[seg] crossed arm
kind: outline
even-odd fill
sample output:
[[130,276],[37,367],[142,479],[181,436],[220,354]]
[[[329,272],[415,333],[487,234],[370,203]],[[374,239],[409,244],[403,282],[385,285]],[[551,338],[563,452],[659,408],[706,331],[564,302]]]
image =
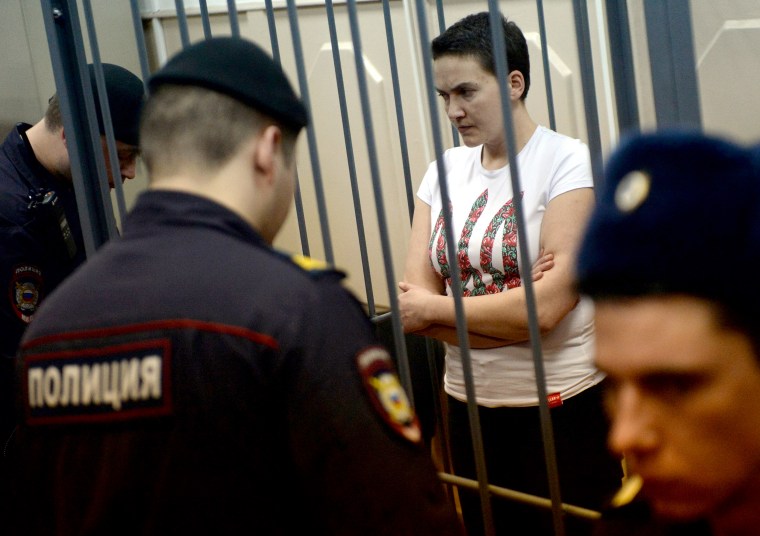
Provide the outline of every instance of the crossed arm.
[[[543,220],[539,239],[541,251],[547,251],[549,256],[541,257],[533,268],[534,288],[539,326],[543,334],[550,331],[575,307],[579,298],[574,288],[573,270],[576,252],[594,202],[593,189],[581,188],[559,195],[548,204]],[[413,332],[458,345],[454,300],[445,294],[444,283],[430,265],[428,254],[428,242],[430,238],[430,206],[417,198],[403,281],[398,284],[402,292],[399,297],[399,308],[405,332]],[[485,348],[503,346],[529,340],[529,326],[525,290],[522,286],[496,294],[465,297],[462,301],[472,348]]]

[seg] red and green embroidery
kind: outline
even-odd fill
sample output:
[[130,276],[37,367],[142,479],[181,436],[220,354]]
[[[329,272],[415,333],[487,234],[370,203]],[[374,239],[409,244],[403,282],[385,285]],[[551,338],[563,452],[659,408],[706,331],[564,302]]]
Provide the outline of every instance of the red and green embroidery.
[[[498,293],[504,290],[521,286],[517,256],[517,229],[514,205],[512,198],[505,203],[491,220],[482,239],[480,250],[480,270],[472,266],[468,253],[469,246],[475,225],[482,215],[488,200],[488,191],[487,189],[474,201],[458,242],[457,252],[463,296],[469,296]],[[439,267],[441,276],[445,280],[447,285],[451,285],[451,275],[446,253],[446,234],[444,230],[443,210],[441,210],[434,226],[429,244],[431,264],[434,255]],[[501,249],[504,271],[494,268],[492,260],[497,229],[503,226]],[[487,273],[492,277],[492,283],[487,285],[483,281],[482,274]],[[472,279],[472,290],[466,288]]]
[[[490,222],[481,244],[480,257],[480,262],[483,273],[491,274],[493,282],[485,287],[482,293],[487,294],[497,293],[503,291],[505,286],[509,289],[517,287],[521,285],[517,256],[517,226],[513,199],[509,199],[500,209]],[[503,223],[504,227],[501,246],[502,259],[504,268],[503,272],[494,268],[492,261],[496,231]]]

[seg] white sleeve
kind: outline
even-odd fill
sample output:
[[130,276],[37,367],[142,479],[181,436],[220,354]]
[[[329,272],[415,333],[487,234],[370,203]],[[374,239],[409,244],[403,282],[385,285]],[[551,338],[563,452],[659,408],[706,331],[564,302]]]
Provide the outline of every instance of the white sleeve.
[[555,153],[555,163],[548,193],[548,201],[561,194],[578,188],[594,188],[593,180],[588,147],[579,140],[566,138]]
[[417,197],[428,205],[432,207],[435,193],[439,190],[438,178],[437,161],[433,161],[428,167],[417,192]]

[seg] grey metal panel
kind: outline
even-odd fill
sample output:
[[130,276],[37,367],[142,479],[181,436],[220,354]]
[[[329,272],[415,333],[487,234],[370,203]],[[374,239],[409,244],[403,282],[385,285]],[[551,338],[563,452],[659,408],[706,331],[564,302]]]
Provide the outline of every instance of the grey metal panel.
[[689,0],[645,0],[644,4],[649,54],[656,61],[650,61],[656,113],[658,127],[680,125],[700,128],[702,123],[696,69]]
[[635,74],[633,58],[627,0],[606,0],[607,20],[606,18],[609,40],[611,61],[615,93],[618,128],[621,133],[634,132],[640,130],[640,124],[637,97]]
[[573,0],[573,4],[578,52],[580,65],[588,144],[590,152],[593,178],[596,184],[601,183],[603,174],[602,169],[602,161],[603,157],[601,143],[598,108],[593,67],[593,62],[587,6],[586,0]]

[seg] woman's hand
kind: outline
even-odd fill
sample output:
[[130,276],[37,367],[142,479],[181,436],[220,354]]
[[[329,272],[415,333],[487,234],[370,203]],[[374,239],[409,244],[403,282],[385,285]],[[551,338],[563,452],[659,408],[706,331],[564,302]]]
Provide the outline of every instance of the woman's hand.
[[539,258],[536,260],[531,269],[532,281],[537,281],[543,277],[543,273],[554,267],[554,255],[551,253],[545,253],[543,247],[539,254]]
[[399,288],[402,292],[398,298],[400,316],[405,334],[406,333],[416,332],[428,327],[431,323],[428,313],[432,298],[436,296],[433,292],[421,286],[403,281],[399,283]]

